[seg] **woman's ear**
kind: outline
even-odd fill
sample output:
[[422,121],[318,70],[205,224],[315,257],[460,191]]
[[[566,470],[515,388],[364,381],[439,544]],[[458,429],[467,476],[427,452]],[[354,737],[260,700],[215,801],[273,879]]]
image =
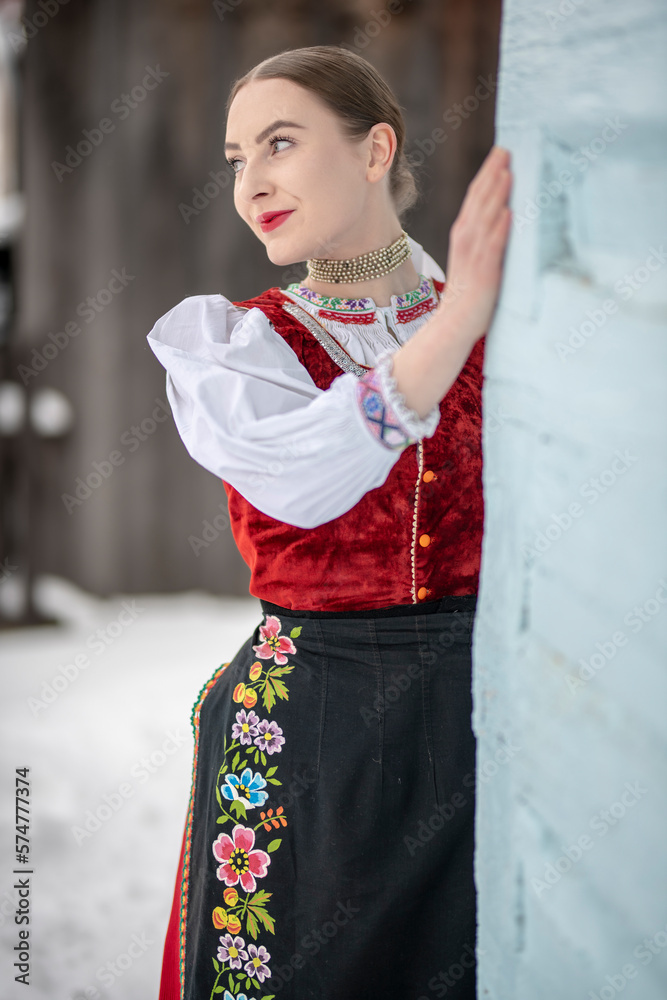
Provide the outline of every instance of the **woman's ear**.
[[396,136],[393,127],[386,123],[378,123],[372,127],[367,138],[368,144],[367,179],[371,182],[376,182],[386,175],[391,167],[397,146]]

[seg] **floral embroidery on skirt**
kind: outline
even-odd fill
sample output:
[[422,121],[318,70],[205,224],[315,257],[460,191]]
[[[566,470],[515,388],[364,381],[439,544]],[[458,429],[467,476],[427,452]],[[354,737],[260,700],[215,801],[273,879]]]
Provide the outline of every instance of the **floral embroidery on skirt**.
[[[259,716],[254,709],[260,699],[263,708],[270,714],[278,699],[289,700],[289,690],[283,678],[295,668],[288,664],[288,655],[297,651],[293,641],[301,633],[301,627],[292,628],[289,637],[280,635],[281,623],[277,616],[268,616],[265,625],[260,626],[261,644],[252,647],[258,658],[250,667],[247,682],[241,682],[234,687],[233,700],[243,705],[236,714],[229,738],[224,739],[224,758],[218,771],[215,792],[220,814],[216,823],[233,826],[230,832],[221,832],[212,845],[212,854],[217,867],[217,877],[226,887],[221,894],[221,904],[213,909],[211,917],[215,929],[227,932],[220,936],[217,954],[211,960],[216,974],[211,991],[211,1000],[221,992],[220,984],[224,985],[224,999],[246,1000],[242,989],[257,989],[271,974],[269,964],[271,955],[264,943],[257,943],[261,933],[275,934],[275,924],[268,908],[273,893],[257,885],[268,875],[272,854],[280,849],[281,837],[266,838],[288,823],[282,807],[263,809],[270,798],[270,786],[281,786],[277,765],[271,765],[270,757],[280,753],[285,742],[282,729],[275,722]],[[251,826],[246,824],[255,818],[254,810],[259,810],[259,822]],[[255,846],[258,832],[265,849]]]

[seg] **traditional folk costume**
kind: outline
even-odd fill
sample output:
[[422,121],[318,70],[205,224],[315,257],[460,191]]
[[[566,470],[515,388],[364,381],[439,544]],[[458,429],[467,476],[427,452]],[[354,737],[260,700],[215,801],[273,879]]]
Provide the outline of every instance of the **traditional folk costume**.
[[484,340],[478,341],[451,389],[423,420],[406,407],[391,375],[391,355],[426,322],[444,290],[444,273],[419,244],[409,240],[420,287],[378,308],[372,300],[322,296],[297,283],[237,303],[215,294],[188,297],[159,319],[147,340],[167,372],[167,393],[179,432],[191,456],[224,481],[234,539],[251,571],[250,593],[261,600],[262,621],[231,661],[220,666],[202,690],[192,714],[195,740],[192,788],[163,963],[160,1000],[266,999],[303,1000],[474,998],[476,916],[473,865],[475,741],[471,723],[471,643],[482,541],[481,399]]

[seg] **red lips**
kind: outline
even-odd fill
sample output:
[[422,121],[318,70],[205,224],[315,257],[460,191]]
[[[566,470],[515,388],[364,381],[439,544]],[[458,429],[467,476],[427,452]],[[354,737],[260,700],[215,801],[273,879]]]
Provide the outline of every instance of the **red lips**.
[[260,214],[256,220],[264,232],[268,231],[275,228],[284,222],[287,217],[292,214],[292,210],[284,211],[271,211]]
[[257,216],[256,221],[261,224],[268,221],[277,215],[281,214],[288,210],[274,210],[272,211],[268,211]]
[[260,225],[264,222],[269,222],[273,219],[275,219],[276,215],[283,215],[292,210],[290,209],[281,209],[274,212],[262,212],[262,214],[257,216],[256,220]]

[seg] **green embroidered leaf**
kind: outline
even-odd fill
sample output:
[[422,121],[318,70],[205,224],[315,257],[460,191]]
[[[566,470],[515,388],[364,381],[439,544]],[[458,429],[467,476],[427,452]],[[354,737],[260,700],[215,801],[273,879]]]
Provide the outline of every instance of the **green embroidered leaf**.
[[272,684],[270,679],[268,679],[264,689],[262,697],[263,703],[266,709],[270,712],[275,704],[276,699]]
[[275,994],[271,995],[264,995],[264,996],[259,999],[261,1000],[275,1000]]
[[302,626],[297,626],[299,627],[294,627],[290,632],[290,638],[297,638],[300,634],[302,630]]
[[290,665],[285,666],[273,668],[270,672],[271,677],[279,677],[289,673],[294,670],[294,666]]
[[231,804],[230,808],[235,814],[239,818],[247,819],[247,814],[245,805],[242,801],[238,800],[234,800]]
[[271,897],[272,893],[265,890],[259,890],[252,896],[248,902],[248,905],[251,905],[263,907]]
[[272,776],[277,770],[277,766],[273,766],[267,770],[266,775],[267,778]]
[[232,771],[236,771],[240,758],[240,753],[241,752],[237,751],[233,759],[232,766]]
[[[270,933],[275,934],[275,922],[273,918],[262,905],[249,903],[248,906],[247,917],[251,912],[256,926],[256,920],[259,920]],[[256,937],[255,933],[252,937]]]
[[251,981],[250,979],[246,977],[245,984],[246,989],[249,989],[251,985]]
[[216,958],[212,958],[213,964],[216,972],[219,973],[220,971],[220,967],[218,962]]
[[225,988],[222,986],[218,985],[213,988],[213,994],[218,994],[223,993]]
[[254,763],[257,764],[259,759],[259,750],[256,750],[254,756]]
[[234,987],[234,981],[231,972],[229,974],[229,980],[228,978],[230,990],[233,991]]
[[281,837],[270,842],[267,847],[267,852],[272,853],[276,851],[279,847],[282,842]]
[[260,988],[260,984],[258,980],[254,978],[251,978],[250,981],[255,988]]
[[283,783],[279,780],[274,778],[268,778],[269,782],[275,785],[280,785]]
[[285,684],[281,679],[277,678],[272,678],[272,683],[278,696],[279,697],[284,700],[288,700],[288,690]]
[[223,809],[223,804],[218,786],[216,785],[215,791],[216,797],[217,802],[221,809],[222,807]]
[[265,754],[264,751],[260,751],[260,755],[262,762],[262,763],[265,767],[267,763],[267,759]]
[[275,934],[275,923],[274,918],[271,917],[265,909],[257,909],[255,911],[258,918],[270,933]]
[[258,924],[255,912],[249,908],[246,914],[246,925],[248,933],[256,940],[258,936]]

